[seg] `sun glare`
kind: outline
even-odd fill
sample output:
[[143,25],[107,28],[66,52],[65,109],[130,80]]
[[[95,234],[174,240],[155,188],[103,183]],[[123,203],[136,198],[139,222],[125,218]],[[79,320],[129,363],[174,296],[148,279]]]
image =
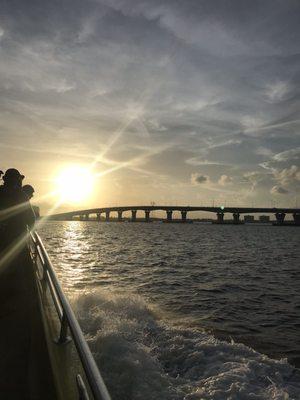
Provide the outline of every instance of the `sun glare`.
[[56,180],[57,192],[60,197],[61,201],[74,203],[78,203],[83,201],[87,199],[91,194],[93,190],[94,182],[94,177],[92,172],[87,168],[80,166],[70,166],[60,172]]

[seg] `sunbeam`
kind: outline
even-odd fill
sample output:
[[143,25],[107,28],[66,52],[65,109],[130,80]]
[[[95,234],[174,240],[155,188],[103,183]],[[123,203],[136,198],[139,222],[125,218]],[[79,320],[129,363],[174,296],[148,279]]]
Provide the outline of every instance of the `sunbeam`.
[[[165,150],[173,146],[173,144],[167,144],[165,145],[160,147],[156,149],[153,149],[139,156],[133,158],[127,161],[118,163],[114,166],[104,171],[95,174],[95,177],[101,177],[103,176],[111,173],[124,168],[129,168],[135,170],[137,170],[134,164],[138,164],[146,160],[147,158],[157,154],[159,154]],[[151,171],[147,173],[151,174]]]
[[115,131],[112,135],[112,136],[106,145],[103,151],[97,156],[95,158],[91,165],[92,169],[98,161],[99,162],[109,151],[112,147],[119,139],[124,133],[126,130],[132,123],[137,117],[135,114],[131,115],[129,113],[126,119],[123,124],[119,127],[119,129]]
[[52,150],[45,147],[46,148],[38,148],[15,145],[11,145],[3,143],[0,143],[0,147],[7,149],[24,152],[35,153],[39,154],[60,155],[64,157],[77,158],[88,159],[92,159],[93,161],[94,157],[93,154],[89,153],[79,153],[69,152],[65,150]]
[[[0,222],[2,222],[16,215],[21,213],[26,209],[27,205],[26,203],[22,203],[5,209],[0,211]],[[42,196],[36,197],[35,198],[33,203],[38,204],[45,200],[45,199],[53,197],[57,192],[53,191]]]
[[[0,264],[0,273],[4,271],[9,265],[10,262],[16,257],[17,257],[20,252],[26,243],[26,240],[27,242],[29,236],[29,232],[25,232],[22,236],[18,237],[2,255],[1,253]],[[59,200],[51,209],[49,209],[45,216],[41,218],[37,221],[36,222],[33,228],[33,229],[37,230],[38,228],[42,227],[44,223],[48,220],[49,217],[61,204]]]
[[[121,126],[113,133],[111,138],[105,146],[104,150],[96,157],[90,167],[93,168],[97,162],[103,158],[110,150],[115,143],[119,140],[126,131],[127,128],[136,120],[138,120],[142,127],[143,132],[147,132],[147,136],[150,136],[147,128],[141,118],[144,113],[147,104],[158,90],[161,86],[163,82],[156,80],[154,84],[146,88],[140,95],[139,99],[134,103],[140,106],[134,106],[128,107],[125,120]],[[175,45],[173,49],[167,57],[171,59],[175,52]]]

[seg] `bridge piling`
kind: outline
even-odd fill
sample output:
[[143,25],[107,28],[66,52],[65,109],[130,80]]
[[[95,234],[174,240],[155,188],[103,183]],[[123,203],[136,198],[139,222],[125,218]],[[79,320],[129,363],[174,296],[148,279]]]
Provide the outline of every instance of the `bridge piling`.
[[182,222],[186,222],[187,216],[187,211],[181,211],[181,214]]
[[224,223],[224,213],[222,212],[217,212],[217,223],[221,224]]
[[131,220],[132,222],[136,222],[136,220],[137,210],[131,210],[131,214],[132,214]]
[[238,213],[233,213],[233,219],[234,223],[239,224],[240,220],[240,213],[236,212]]
[[145,222],[150,222],[150,210],[145,210]]
[[300,213],[293,213],[293,218],[296,225],[300,225]]
[[118,211],[118,221],[121,222],[122,220],[122,211]]
[[172,212],[173,214],[172,210],[168,210],[166,211],[167,215],[167,221],[170,222],[172,221]]
[[284,221],[286,214],[283,212],[277,212],[275,215],[277,222],[277,224],[281,224],[280,225],[284,223]]
[[110,220],[110,211],[106,211],[105,214],[106,223],[107,222],[111,221]]

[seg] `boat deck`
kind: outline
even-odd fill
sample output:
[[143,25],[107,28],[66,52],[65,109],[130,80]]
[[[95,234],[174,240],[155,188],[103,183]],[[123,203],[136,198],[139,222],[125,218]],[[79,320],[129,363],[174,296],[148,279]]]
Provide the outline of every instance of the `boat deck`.
[[28,253],[24,251],[11,263],[0,270],[0,399],[19,400],[36,399],[55,400],[56,396],[52,373],[45,338],[39,305],[36,285],[33,273],[32,262]]

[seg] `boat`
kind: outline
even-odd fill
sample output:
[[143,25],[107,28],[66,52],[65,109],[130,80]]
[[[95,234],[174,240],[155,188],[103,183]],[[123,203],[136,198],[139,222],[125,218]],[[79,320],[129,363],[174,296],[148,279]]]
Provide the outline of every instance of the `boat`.
[[0,398],[14,400],[24,399],[37,400],[72,400],[76,399],[85,400],[110,400],[110,396],[78,322],[55,273],[53,266],[41,239],[36,232],[29,232],[28,248],[23,249],[0,277]]

